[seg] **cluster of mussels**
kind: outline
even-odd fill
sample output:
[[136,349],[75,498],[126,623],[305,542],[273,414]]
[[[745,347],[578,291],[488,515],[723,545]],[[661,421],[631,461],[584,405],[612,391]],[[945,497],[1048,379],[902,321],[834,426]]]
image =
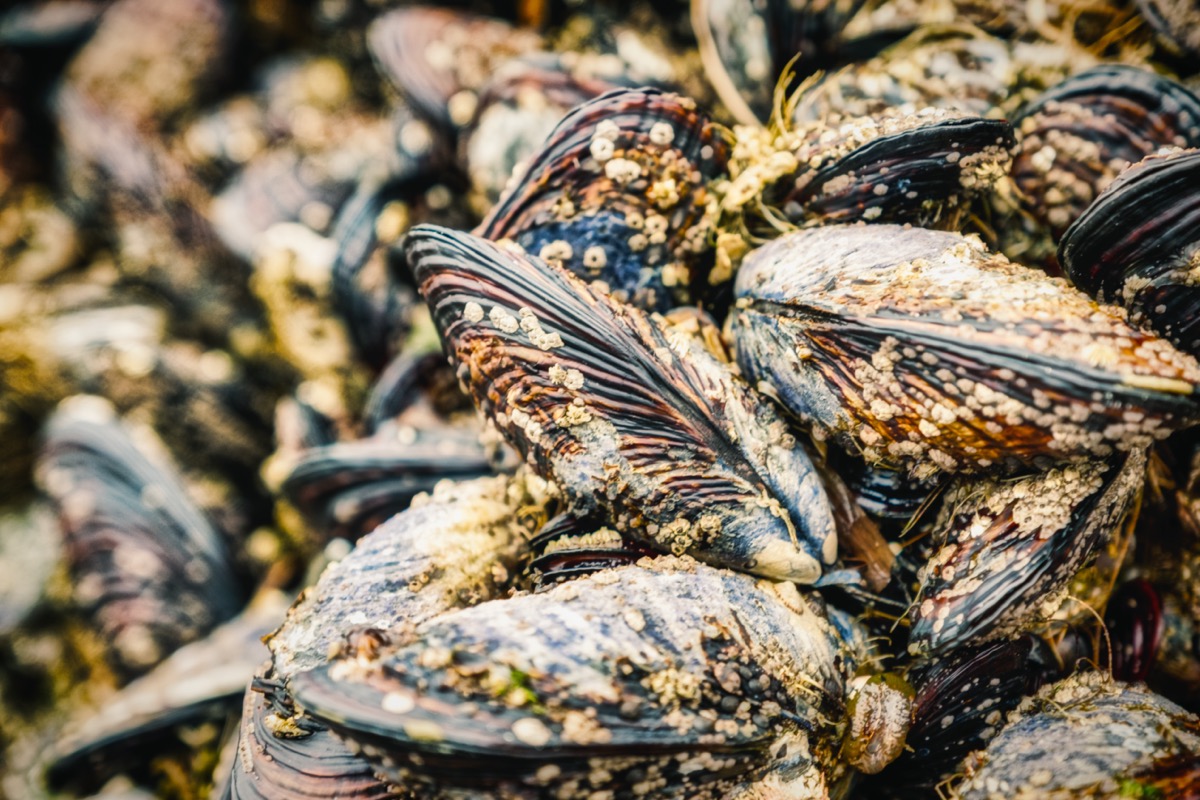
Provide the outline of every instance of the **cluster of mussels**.
[[0,795],[384,800],[1200,798],[1200,439],[1200,183],[1200,7],[1187,0],[835,0],[696,0],[662,6],[521,2],[480,13],[369,0],[30,0],[0,15],[0,492]]

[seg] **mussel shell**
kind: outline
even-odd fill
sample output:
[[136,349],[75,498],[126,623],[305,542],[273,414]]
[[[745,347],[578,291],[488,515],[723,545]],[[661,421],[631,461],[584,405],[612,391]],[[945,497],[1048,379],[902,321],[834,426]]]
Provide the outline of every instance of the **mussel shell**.
[[918,653],[946,653],[964,645],[1014,635],[1037,623],[1045,605],[1097,551],[1119,525],[1141,487],[1146,459],[1139,452],[1111,463],[1071,465],[1016,479],[966,481],[949,490],[935,529],[941,543],[924,569],[920,595],[912,610],[909,649]]
[[931,107],[951,109],[977,116],[993,116],[998,106],[1009,98],[1019,62],[1012,52],[1012,45],[968,23],[921,26],[910,35],[870,60],[851,64],[825,76],[799,98],[792,115],[795,122],[810,122],[837,114],[846,117],[861,117],[880,113],[889,108],[907,106],[916,109]]
[[1172,773],[1194,758],[1200,746],[1200,720],[1139,684],[1121,684],[1103,673],[1081,673],[1042,689],[1035,697],[1026,700],[988,747],[967,763],[967,780],[956,788],[963,800],[980,800],[994,796],[991,788],[1001,783],[1015,796],[1056,796],[1070,792],[1079,797],[1113,795],[1107,787],[1129,784],[1137,790],[1173,776],[1158,774],[1161,769]]
[[563,118],[516,182],[474,232],[491,240],[510,239],[529,253],[559,263],[586,280],[601,280],[620,298],[648,310],[663,310],[687,301],[706,248],[706,239],[711,229],[708,182],[724,172],[729,148],[717,129],[689,98],[645,88],[614,90],[574,109]]
[[1200,99],[1179,83],[1140,68],[1110,63],[1082,72],[1058,84],[1021,110],[1014,122],[1020,140],[1012,165],[1012,178],[1024,194],[1026,209],[1047,228],[1055,241],[1122,169],[1165,147],[1200,147]]
[[540,590],[559,582],[623,564],[634,563],[652,553],[593,519],[581,519],[568,512],[552,518],[530,539],[530,547],[536,554],[530,563],[536,587]]
[[324,664],[333,647],[356,628],[372,627],[381,630],[414,625],[446,610],[493,597],[506,585],[529,533],[521,515],[537,508],[539,501],[528,493],[536,478],[495,477],[439,487],[430,499],[406,510],[359,540],[350,555],[326,569],[317,585],[308,591],[289,613],[288,618],[268,642],[274,657],[274,677],[286,681],[294,672]]
[[476,109],[477,94],[499,65],[513,57],[540,48],[542,38],[535,32],[515,27],[505,21],[455,10],[422,6],[411,6],[390,11],[376,18],[367,31],[368,47],[380,71],[420,113],[446,131],[454,131],[467,125]]
[[1065,232],[1059,246],[1059,261],[1074,284],[1104,301],[1118,303],[1129,309],[1132,322],[1148,325],[1185,351],[1200,355],[1200,291],[1192,274],[1200,260],[1200,149],[1146,159],[1123,172]]
[[[298,703],[342,737],[362,745],[364,754],[393,780],[496,791],[505,796],[550,797],[571,781],[591,779],[594,790],[610,790],[614,798],[634,797],[643,779],[654,797],[722,797],[732,782],[760,777],[770,767],[779,737],[809,729],[813,760],[823,764],[835,746],[827,736],[838,732],[844,673],[852,664],[814,596],[801,596],[794,588],[669,557],[589,575],[541,593],[487,603],[439,617],[418,627],[411,642],[365,666],[347,660],[294,676],[290,685]],[[717,722],[705,722],[707,708],[718,712]]]
[[65,2],[29,2],[16,4],[0,15],[0,45],[13,48],[30,47],[51,47],[72,44],[92,33],[104,9],[104,3],[87,0],[69,0]]
[[322,537],[355,539],[408,506],[416,495],[430,491],[443,479],[467,479],[487,475],[493,470],[475,431],[460,431],[447,427],[440,430],[410,432],[412,441],[384,436],[323,446],[304,453],[283,483],[283,493],[304,515],[310,524]]
[[763,194],[766,203],[782,210],[787,219],[798,224],[826,224],[859,221],[909,223],[923,227],[955,228],[968,200],[988,188],[1007,171],[1013,139],[1012,127],[1005,121],[966,116],[958,112],[927,108],[910,115],[887,110],[875,116],[816,123],[793,133],[799,144],[792,149],[800,169]]
[[79,397],[61,409],[48,422],[37,467],[39,483],[57,509],[77,594],[111,645],[110,658],[126,676],[145,671],[181,645],[199,638],[239,610],[243,597],[225,541],[189,499],[174,469],[151,461],[138,449],[123,426],[104,412],[96,399]]
[[351,750],[326,729],[317,726],[298,735],[275,735],[279,714],[269,699],[252,686],[245,691],[236,757],[231,773],[221,792],[213,796],[222,800],[321,800],[325,798],[340,798],[344,800],[383,800],[403,797],[407,795],[376,777],[369,763]]
[[573,108],[613,90],[617,84],[609,80],[573,75],[559,58],[516,58],[502,66],[480,93],[477,110],[463,138],[460,150],[475,192],[485,209],[490,209],[501,197],[503,192],[523,163],[535,154],[563,117]]
[[1154,586],[1146,580],[1133,580],[1122,585],[1111,596],[1105,614],[1105,621],[1112,654],[1112,674],[1119,680],[1130,682],[1141,682],[1147,679],[1154,665],[1165,629],[1163,601]]
[[1141,14],[1151,25],[1171,48],[1193,58],[1200,54],[1200,9],[1194,0],[1135,0],[1136,5]]
[[[319,233],[327,233],[329,223],[355,187],[350,175],[333,176],[325,171],[318,158],[303,155],[286,148],[264,153],[249,163],[213,200],[210,213],[214,228],[226,246],[247,262],[252,262],[261,244],[261,237],[272,225],[282,222],[296,222],[302,219],[321,222],[312,226]],[[318,215],[312,214],[317,208],[322,212]]]
[[408,329],[412,310],[416,303],[415,290],[397,274],[403,269],[392,261],[389,251],[392,242],[381,242],[379,236],[379,220],[390,204],[407,197],[428,185],[433,177],[422,169],[414,168],[413,172],[394,175],[383,181],[362,181],[340,210],[331,235],[337,246],[331,269],[332,302],[343,320],[361,358],[379,370],[396,354],[401,339]]
[[464,385],[479,407],[539,473],[554,479],[580,516],[596,516],[651,547],[773,577],[812,582],[835,557],[836,539],[829,505],[809,458],[768,404],[690,337],[669,337],[653,319],[592,289],[566,271],[537,259],[506,251],[482,239],[430,226],[419,226],[408,237],[408,259]]
[[874,462],[908,466],[919,473],[992,469],[1019,464],[1042,466],[1064,458],[1081,459],[1141,448],[1196,419],[1194,388],[1200,377],[1200,365],[1164,341],[1130,326],[1119,312],[1099,305],[1065,284],[986,252],[978,241],[951,233],[882,226],[816,228],[788,234],[750,254],[737,277],[734,331],[740,367],[749,379],[770,387],[788,409]]
[[982,748],[1001,728],[1005,714],[1021,701],[1030,677],[1027,661],[1032,641],[1024,637],[1013,641],[995,642],[977,647],[964,648],[919,666],[908,676],[916,691],[913,701],[913,721],[906,740],[910,749],[881,774],[886,786],[900,787],[899,796],[924,796],[956,769],[970,752]]
[[65,80],[74,90],[82,92],[114,114],[126,118],[139,127],[158,127],[195,105],[228,69],[233,38],[234,12],[227,0],[186,0],[164,4],[149,0],[117,0],[105,9],[92,36],[69,65]]
[[171,740],[170,729],[224,717],[267,653],[261,639],[279,624],[290,600],[279,593],[262,596],[242,614],[214,630],[207,638],[181,647],[148,674],[130,683],[81,722],[69,727],[64,737],[56,742],[48,759],[47,778],[53,784],[81,784],[84,775],[97,784],[128,767],[144,764],[164,737]]
[[828,64],[839,49],[841,28],[866,4],[861,0],[837,0],[833,2],[787,2],[783,0],[691,0],[692,27],[700,46],[709,79],[724,103],[742,124],[752,124],[768,121],[772,111],[776,85],[789,66],[802,77]]
[[362,413],[364,432],[369,436],[380,431],[407,409],[423,400],[423,390],[436,383],[443,372],[448,381],[453,382],[454,376],[439,353],[428,352],[401,352],[387,365],[369,391]]

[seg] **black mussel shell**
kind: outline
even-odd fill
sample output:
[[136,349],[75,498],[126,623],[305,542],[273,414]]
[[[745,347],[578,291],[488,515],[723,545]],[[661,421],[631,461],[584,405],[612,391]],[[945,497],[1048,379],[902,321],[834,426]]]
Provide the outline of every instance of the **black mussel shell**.
[[964,481],[948,490],[935,530],[940,545],[924,568],[920,593],[911,611],[910,652],[943,654],[965,645],[1018,634],[1040,621],[1041,615],[1055,610],[1045,607],[1098,550],[1120,524],[1141,487],[1146,459],[1138,452],[1111,463],[1097,462],[1059,467],[1031,476],[1001,480]]
[[641,789],[655,797],[716,798],[796,756],[797,737],[810,739],[805,756],[810,780],[836,749],[846,671],[853,663],[814,595],[802,596],[794,588],[669,557],[585,576],[538,594],[520,596],[446,614],[417,627],[410,641],[368,663],[346,659],[293,677],[291,687],[298,704],[341,737],[352,742],[388,777],[410,786],[491,791],[501,796],[552,797],[573,781],[591,779],[591,788],[618,798],[633,798],[644,779],[652,782]]
[[874,466],[839,449],[833,449],[828,454],[828,463],[845,482],[852,493],[855,501],[865,512],[883,520],[907,522],[925,507],[936,490],[935,486],[912,479],[906,472]]
[[411,6],[390,11],[376,18],[367,31],[368,46],[379,70],[421,114],[445,131],[456,131],[466,126],[474,115],[478,99],[477,95],[499,65],[515,56],[539,49],[543,41],[536,32],[515,27],[505,21],[456,10],[421,6]]
[[1146,70],[1125,65],[1107,64],[1084,71],[1058,84],[1021,110],[1014,122],[1018,135],[1018,146],[1013,159],[1012,178],[1024,196],[1024,209],[1049,230],[1056,243],[1064,232],[1123,169],[1164,147],[1200,147],[1200,99],[1179,83]]
[[619,565],[633,563],[653,553],[595,520],[585,518],[581,519],[568,512],[559,515],[548,521],[530,541],[530,547],[536,554],[530,564],[536,588],[543,589],[556,583]]
[[908,677],[915,690],[913,701],[913,721],[905,742],[911,748],[882,773],[882,782],[889,787],[902,787],[893,792],[897,796],[926,797],[943,779],[953,773],[969,753],[982,747],[999,732],[1006,714],[1021,701],[1029,681],[1028,659],[1032,641],[1024,637],[1013,641],[994,642],[982,646],[964,648],[916,667]]
[[556,481],[579,516],[594,516],[649,546],[768,576],[811,583],[835,557],[836,537],[828,502],[810,459],[769,405],[691,337],[669,336],[653,318],[586,285],[566,270],[466,234],[420,225],[408,238],[408,258],[464,387],[487,416],[538,473]]
[[491,477],[440,486],[433,494],[359,539],[350,555],[326,569],[318,583],[289,611],[287,620],[268,642],[274,657],[274,676],[285,681],[296,671],[324,663],[343,636],[357,628],[370,627],[382,630],[414,625],[444,611],[494,597],[507,586],[530,532],[524,515],[546,503],[533,477]]
[[302,455],[282,485],[283,493],[301,512],[312,527],[324,538],[340,537],[353,540],[407,507],[418,494],[431,491],[443,479],[467,479],[487,475],[492,471],[487,452],[479,442],[477,431],[445,428],[420,431],[405,429],[367,439],[333,444],[310,450]]
[[693,281],[698,280],[713,222],[708,183],[724,172],[728,154],[727,145],[717,129],[689,98],[648,88],[615,90],[575,109],[564,117],[515,183],[474,232],[491,240],[511,239],[528,253],[560,264],[583,279],[601,281],[620,299],[651,311],[689,302]]
[[[1036,696],[1029,698],[1013,713],[1007,726],[979,753],[966,760],[966,780],[955,788],[962,800],[983,800],[994,796],[994,786],[1003,785],[1012,796],[1118,796],[1112,787],[1144,797],[1195,797],[1196,764],[1196,755],[1200,750],[1200,719],[1141,685],[1120,683],[1103,673],[1084,672],[1043,688]],[[1157,790],[1156,783],[1170,790],[1176,780],[1175,788],[1186,792]]]
[[1105,612],[1105,623],[1112,654],[1112,673],[1119,681],[1140,682],[1147,679],[1157,658],[1165,627],[1165,618],[1162,598],[1150,582],[1140,579],[1126,582],[1112,594]]
[[[436,394],[440,377],[452,384],[456,380],[439,352],[400,352],[387,366],[369,391],[361,413],[363,430],[369,436],[381,431],[391,424],[407,410],[428,398],[427,390]],[[465,408],[469,408],[469,402],[463,397]]]
[[1130,326],[1118,310],[1100,306],[1067,284],[988,253],[977,240],[950,233],[883,225],[824,227],[790,233],[750,254],[737,277],[734,331],[743,374],[777,396],[788,409],[874,463],[907,466],[920,476],[940,471],[975,472],[1018,465],[1046,466],[1054,460],[1100,457],[1141,448],[1196,420],[1195,384],[1200,380],[1200,365],[1162,339]]
[[506,187],[528,159],[536,154],[543,143],[570,110],[625,84],[606,78],[574,75],[558,56],[535,55],[512,60],[502,66],[480,93],[477,110],[463,138],[460,151],[478,201],[486,212],[500,199]]
[[1076,285],[1105,302],[1119,303],[1128,309],[1133,323],[1147,325],[1186,351],[1200,356],[1200,288],[1193,273],[1200,268],[1200,149],[1167,155],[1149,157],[1123,172],[1082,214],[1064,234],[1059,246],[1059,263]]
[[859,117],[887,113],[887,109],[903,106],[919,109],[930,107],[951,109],[982,117],[995,115],[996,111],[1012,94],[1012,81],[1017,70],[1011,44],[970,24],[959,23],[923,25],[907,37],[869,60],[850,64],[819,79],[798,98],[791,116],[797,122],[809,122],[832,116]]
[[236,759],[226,782],[215,798],[222,800],[320,800],[338,798],[342,800],[388,800],[408,796],[376,776],[370,764],[318,723],[295,718],[293,709],[272,701],[272,695],[268,690],[258,691],[261,683],[252,683],[245,693]]
[[784,0],[691,0],[691,21],[705,64],[707,76],[723,102],[741,123],[749,125],[767,121],[772,114],[775,85],[789,68],[804,76],[831,63],[839,48],[842,28],[866,4],[861,0],[836,0],[832,2],[788,2]]
[[249,606],[245,612],[219,627],[202,640],[181,647],[148,674],[132,682],[78,724],[71,726],[50,751],[47,778],[54,785],[94,783],[98,785],[124,769],[142,766],[164,743],[175,743],[170,729],[224,718],[267,653],[262,640],[282,619],[290,600],[279,593],[266,593]]
[[1195,58],[1200,55],[1200,8],[1194,0],[1135,0],[1136,5],[1141,14],[1159,34],[1164,43],[1184,57]]
[[219,623],[234,616],[245,599],[224,540],[188,497],[174,469],[152,461],[138,449],[128,431],[112,416],[107,404],[97,398],[78,397],[66,402],[47,424],[37,467],[38,482],[57,510],[78,600],[87,607],[111,648],[109,654],[116,667],[128,677],[145,671],[183,644],[201,638]]
[[210,213],[214,230],[228,248],[247,262],[253,262],[263,234],[273,225],[283,222],[311,221],[317,233],[327,233],[328,224],[354,190],[353,175],[331,175],[319,165],[321,159],[282,149],[264,153],[249,163],[213,200]]
[[797,162],[797,169],[763,192],[763,203],[781,210],[788,221],[802,225],[865,221],[905,223],[932,228],[956,228],[971,198],[985,191],[1006,173],[1014,137],[1009,122],[969,116],[954,111],[926,108],[912,114],[890,109],[874,116],[849,119],[837,117],[797,128],[787,136],[789,150]]
[[331,268],[332,303],[342,318],[359,355],[376,369],[382,369],[398,351],[400,341],[409,328],[411,313],[417,301],[415,289],[396,273],[403,269],[389,258],[388,250],[392,243],[380,239],[381,217],[389,213],[389,204],[411,195],[428,184],[429,176],[422,173],[395,175],[381,182],[363,181],[341,209],[330,236],[337,245]]

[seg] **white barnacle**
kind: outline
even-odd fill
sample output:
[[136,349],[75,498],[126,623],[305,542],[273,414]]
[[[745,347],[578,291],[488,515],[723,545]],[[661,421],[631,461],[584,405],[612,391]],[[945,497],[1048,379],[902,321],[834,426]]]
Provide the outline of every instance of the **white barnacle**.
[[589,152],[596,161],[602,164],[607,162],[612,159],[615,152],[615,147],[614,142],[610,139],[597,136],[590,141],[589,148]]
[[670,145],[675,137],[675,132],[672,126],[667,122],[659,121],[652,126],[649,133],[649,137],[652,143],[662,146]]
[[463,316],[469,323],[479,323],[484,317],[484,313],[480,304],[474,301],[470,301],[464,305],[463,312]]
[[513,736],[522,743],[533,747],[542,747],[549,743],[553,735],[551,730],[539,719],[535,717],[524,717],[513,723],[511,729]]
[[626,185],[641,177],[642,171],[641,166],[634,161],[624,158],[613,158],[605,163],[605,175],[619,185]]
[[539,257],[546,262],[555,263],[561,263],[570,260],[574,254],[573,249],[570,243],[564,240],[555,240],[544,245],[539,252]]
[[615,142],[620,133],[620,129],[618,125],[611,120],[606,119],[598,123],[594,136],[596,138],[601,138],[610,140]]
[[494,306],[488,314],[489,319],[501,331],[507,333],[515,333],[519,327],[518,319],[501,306]]
[[597,245],[593,245],[585,250],[583,257],[583,264],[589,271],[598,272],[604,269],[607,265],[607,254],[603,247]]

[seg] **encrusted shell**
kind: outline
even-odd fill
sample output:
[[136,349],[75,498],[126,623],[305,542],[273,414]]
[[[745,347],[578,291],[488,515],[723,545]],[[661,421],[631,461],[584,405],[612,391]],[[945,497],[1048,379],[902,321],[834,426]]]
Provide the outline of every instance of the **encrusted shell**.
[[975,472],[1018,464],[1044,466],[1053,460],[1100,457],[1141,448],[1196,419],[1195,385],[1200,378],[1200,365],[1165,341],[1130,326],[1118,310],[1098,305],[1066,284],[987,252],[976,240],[955,234],[890,226],[822,227],[788,234],[750,254],[737,278],[734,332],[741,367],[748,378],[767,386],[791,411],[875,462],[908,466],[924,474],[937,470]]
[[691,337],[670,335],[651,317],[587,286],[562,268],[499,248],[483,239],[423,225],[411,233],[407,250],[415,275],[465,387],[480,408],[535,469],[560,485],[579,516],[596,516],[653,547],[760,574],[811,583],[836,556],[836,539],[831,511],[811,461],[767,403]]
[[[410,641],[370,662],[342,661],[293,677],[291,686],[298,702],[342,737],[363,747],[363,753],[391,779],[426,789],[432,797],[452,788],[495,792],[498,796],[528,798],[578,796],[585,780],[589,791],[609,791],[614,798],[719,798],[735,786],[777,770],[794,791],[821,781],[841,729],[843,677],[853,665],[814,595],[803,596],[788,584],[773,584],[683,559],[665,557],[590,575],[540,593],[491,602],[441,616],[418,627]],[[462,758],[469,757],[474,768],[462,770]]]
[[1125,787],[1144,796],[1181,797],[1196,787],[1196,756],[1200,749],[1200,719],[1138,684],[1120,684],[1101,672],[1084,672],[1047,687],[1023,703],[1000,734],[985,749],[967,761],[967,779],[956,788],[962,800],[991,800],[1002,785],[1006,797],[1058,798],[1114,795],[1111,787]]
[[1105,302],[1118,303],[1129,310],[1132,322],[1150,327],[1189,353],[1200,355],[1200,149],[1160,156],[1152,156],[1127,169],[1092,203],[1064,234],[1059,246],[1059,260],[1066,273],[1076,285]]
[[713,223],[708,182],[724,172],[728,147],[718,130],[689,98],[652,89],[618,89],[578,107],[563,118],[511,188],[474,232],[490,240],[512,239],[529,254],[560,264],[583,279],[602,281],[617,297],[649,310],[663,310],[688,301]]
[[920,593],[911,613],[910,653],[945,653],[964,645],[1019,634],[1052,612],[1062,589],[1118,527],[1140,489],[1145,470],[1145,454],[1138,451],[1113,463],[1087,463],[1060,467],[1026,477],[1004,480],[963,481],[949,490],[934,531],[941,544],[924,568]]
[[1084,71],[1055,86],[1022,109],[1014,121],[1019,141],[1013,158],[1012,177],[1023,196],[1022,208],[1057,241],[1066,229],[1124,168],[1165,147],[1200,147],[1200,99],[1179,83],[1146,70],[1120,64],[1106,64]]

